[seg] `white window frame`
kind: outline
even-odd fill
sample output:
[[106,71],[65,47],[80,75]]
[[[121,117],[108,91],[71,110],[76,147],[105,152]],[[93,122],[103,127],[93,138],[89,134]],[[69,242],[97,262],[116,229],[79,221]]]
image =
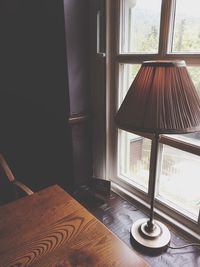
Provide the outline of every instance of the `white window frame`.
[[[106,178],[112,181],[113,189],[127,198],[134,199],[141,203],[149,209],[150,197],[152,190],[151,184],[152,175],[150,174],[149,187],[148,195],[139,189],[132,186],[117,176],[117,134],[118,130],[113,119],[117,111],[117,104],[119,68],[119,64],[134,63],[140,64],[145,60],[157,60],[166,59],[179,60],[177,59],[185,60],[186,64],[192,66],[200,65],[200,54],[184,54],[168,53],[168,46],[170,42],[169,38],[172,28],[171,19],[174,15],[172,12],[175,4],[175,0],[162,0],[159,49],[158,54],[120,54],[119,51],[120,7],[120,0],[108,0],[106,3],[106,16],[107,20],[106,27],[106,48],[107,52],[106,63],[107,68],[106,71],[107,76],[106,87],[106,102],[107,114],[106,127],[107,131],[106,148]],[[169,222],[183,230],[196,238],[200,241],[200,214],[199,212],[198,222],[196,222],[190,218],[180,213],[172,207],[160,202],[159,200],[155,200],[155,212]],[[200,156],[200,147],[180,141],[174,139],[167,136],[162,136],[160,142],[160,151],[162,148],[162,143]],[[142,133],[141,136],[152,139],[152,146],[155,145],[151,135]],[[152,162],[150,162],[150,173],[151,171]],[[154,149],[150,152],[153,153]]]

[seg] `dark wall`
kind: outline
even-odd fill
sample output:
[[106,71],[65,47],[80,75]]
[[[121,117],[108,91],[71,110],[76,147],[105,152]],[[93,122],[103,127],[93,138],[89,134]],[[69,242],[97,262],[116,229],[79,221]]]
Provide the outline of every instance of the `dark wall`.
[[59,183],[67,186],[71,186],[73,182],[72,151],[71,128],[68,123],[69,111],[68,83],[64,21],[63,1],[47,0],[0,0],[0,123],[1,127],[0,134],[0,148],[8,160],[16,176],[36,190],[53,183]]
[[89,17],[90,11],[89,0],[64,0],[65,27],[67,56],[69,79],[68,77],[69,82],[70,112],[71,115],[77,114],[88,113],[90,108],[89,102],[90,98],[89,97],[89,69],[90,63],[89,59],[90,53],[90,41],[89,36],[90,32]]
[[74,182],[76,186],[83,184],[92,176],[92,137],[91,128],[90,87],[90,75],[89,71],[90,65],[90,19],[89,21],[90,13],[90,6],[89,0],[64,0],[65,28],[66,44],[69,84],[69,104],[70,124],[72,135],[73,164]]

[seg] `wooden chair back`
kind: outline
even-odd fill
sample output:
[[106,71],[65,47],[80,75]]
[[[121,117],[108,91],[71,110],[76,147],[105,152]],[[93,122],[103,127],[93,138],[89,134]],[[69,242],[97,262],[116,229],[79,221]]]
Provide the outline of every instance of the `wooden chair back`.
[[33,191],[27,186],[15,178],[7,162],[3,156],[4,155],[0,154],[0,205],[8,203],[26,195],[30,195],[33,194]]

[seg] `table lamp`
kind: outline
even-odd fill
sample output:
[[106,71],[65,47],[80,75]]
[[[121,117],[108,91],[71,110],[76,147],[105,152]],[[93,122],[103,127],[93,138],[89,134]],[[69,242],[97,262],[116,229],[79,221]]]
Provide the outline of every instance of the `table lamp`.
[[166,226],[159,221],[154,219],[154,211],[155,193],[157,170],[157,160],[159,140],[160,134],[182,134],[200,131],[200,99],[193,83],[190,77],[186,67],[185,61],[168,61],[144,61],[132,84],[115,117],[115,121],[118,127],[123,130],[135,133],[140,132],[151,133],[154,137],[155,146],[153,146],[154,150],[153,169],[152,190],[150,204],[150,217],[138,220],[132,225],[131,232],[132,239],[138,246],[155,251],[166,249],[170,241],[170,232]]

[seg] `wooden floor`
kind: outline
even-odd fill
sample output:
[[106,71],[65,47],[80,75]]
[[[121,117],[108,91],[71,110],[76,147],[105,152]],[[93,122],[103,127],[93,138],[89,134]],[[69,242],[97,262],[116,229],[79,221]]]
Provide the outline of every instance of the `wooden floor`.
[[[101,201],[93,197],[85,195],[76,194],[75,196],[79,201],[83,205],[94,215],[131,248],[136,249],[131,245],[130,236],[130,228],[133,222],[140,218],[146,217],[144,213],[135,206],[122,198],[118,195],[116,193],[112,192],[109,198],[105,201]],[[149,262],[151,266],[156,267],[200,267],[200,250],[196,247],[187,247],[187,248],[176,250],[168,248],[166,252],[165,252],[160,255],[154,256],[145,255],[140,251],[139,253]],[[187,243],[187,241],[173,233],[172,234],[171,246],[181,246]]]

